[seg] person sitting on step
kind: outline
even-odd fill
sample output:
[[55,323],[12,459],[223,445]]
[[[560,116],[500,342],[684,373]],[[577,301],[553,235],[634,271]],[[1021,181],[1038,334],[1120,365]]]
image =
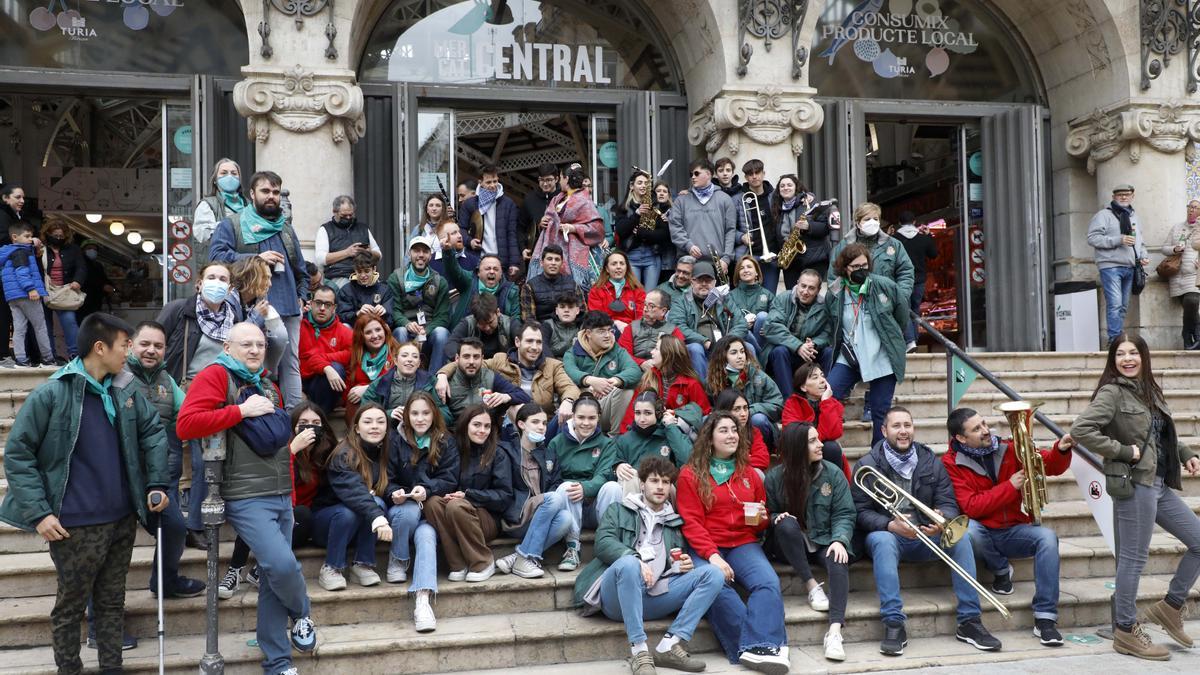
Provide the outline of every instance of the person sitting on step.
[[389,328],[395,325],[397,316],[393,313],[394,297],[391,289],[380,277],[373,255],[367,251],[355,255],[353,259],[354,271],[350,278],[350,282],[341,287],[337,292],[337,315],[345,325],[353,325],[359,316],[371,314],[382,318]]
[[543,338],[546,349],[548,355],[561,360],[574,344],[579,333],[581,320],[581,309],[583,304],[577,294],[567,294],[558,296],[555,302],[554,315],[546,320],[542,321]]
[[679,426],[677,417],[672,411],[664,409],[657,393],[653,391],[643,391],[634,398],[632,405],[634,414],[633,423],[627,431],[613,439],[614,482],[625,496],[634,493],[639,489],[637,468],[645,457],[665,457],[677,468],[681,468],[687,462],[691,452],[691,442]]
[[782,395],[774,381],[762,370],[749,347],[749,338],[727,336],[716,342],[711,351],[706,386],[710,396],[714,398],[726,389],[735,389],[741,392],[750,405],[750,424],[758,430],[769,450],[774,446],[775,425],[780,418],[783,405]]
[[750,406],[745,396],[738,389],[730,388],[721,392],[713,401],[713,411],[723,411],[731,413],[742,429],[746,432],[750,442],[749,459],[750,465],[764,475],[770,464],[770,454],[761,433],[758,428],[750,424]]
[[568,375],[580,388],[589,390],[601,407],[601,426],[606,432],[619,433],[620,419],[633,396],[634,388],[640,379],[641,371],[628,352],[616,346],[613,330],[613,320],[609,315],[599,311],[589,311],[584,319],[576,342],[564,357],[564,366]]
[[460,342],[454,371],[448,375],[439,372],[436,377],[435,389],[440,400],[444,401],[451,414],[448,422],[455,422],[468,406],[481,403],[491,411],[495,423],[499,424],[501,415],[511,407],[530,402],[529,394],[485,365],[482,342],[478,338],[468,337]]
[[850,466],[838,441],[843,436],[844,404],[835,398],[820,366],[815,362],[805,362],[799,366],[791,377],[793,393],[785,400],[782,416],[782,424],[784,428],[794,423],[805,422],[815,427],[823,443],[823,459],[841,468],[850,480]]
[[[692,439],[704,418],[711,410],[709,398],[690,362],[683,340],[671,335],[660,335],[643,366],[644,373],[636,389],[637,393],[652,391],[656,393],[666,409],[673,411],[681,430]],[[621,421],[621,430],[628,430],[633,423],[633,400]]]
[[[435,380],[427,371],[420,369],[421,359],[420,348],[416,343],[408,342],[399,345],[396,351],[395,366],[373,381],[363,394],[362,401],[367,402],[375,402],[383,407],[390,420],[397,423],[401,420],[405,404],[415,391],[424,391],[432,394],[436,393],[434,388]],[[445,417],[449,417],[449,410],[439,400],[439,410]]]
[[336,313],[336,298],[333,288],[322,286],[313,291],[309,310],[302,316],[300,336],[300,366],[303,390],[308,399],[318,404],[326,415],[330,414],[341,401],[345,389],[346,365],[349,361],[353,334],[349,325],[343,323]]
[[574,571],[580,563],[580,536],[583,528],[594,529],[598,523],[600,515],[608,505],[621,499],[621,488],[614,483],[610,485],[606,484],[613,476],[615,465],[611,439],[600,429],[600,403],[591,394],[585,393],[573,404],[573,415],[565,427],[547,446],[558,459],[563,481],[556,490],[567,497],[572,518],[571,529],[566,536],[567,548],[558,568],[562,571]]

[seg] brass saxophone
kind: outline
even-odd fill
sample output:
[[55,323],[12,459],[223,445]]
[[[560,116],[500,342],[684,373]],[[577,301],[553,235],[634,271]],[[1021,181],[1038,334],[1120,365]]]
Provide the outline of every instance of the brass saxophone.
[[654,187],[653,186],[653,179],[650,173],[641,169],[635,165],[633,167],[635,174],[635,178],[639,174],[644,175],[648,178],[649,184],[645,193],[639,200],[641,205],[647,207],[647,211],[640,215],[637,229],[644,231],[651,231],[655,229],[657,219],[661,214],[654,205],[653,200]]
[[1032,436],[1032,420],[1037,409],[1041,404],[1022,400],[1005,402],[995,406],[996,411],[1005,415],[1010,427],[1016,457],[1025,473],[1025,481],[1022,487],[1021,512],[1029,516],[1034,524],[1040,524],[1043,510],[1047,502],[1046,487],[1046,475],[1043,457],[1034,444]]
[[796,256],[804,254],[807,250],[807,246],[803,239],[803,231],[798,227],[801,222],[807,223],[807,214],[799,215],[788,236],[781,248],[778,258],[777,264],[780,269],[788,269]]

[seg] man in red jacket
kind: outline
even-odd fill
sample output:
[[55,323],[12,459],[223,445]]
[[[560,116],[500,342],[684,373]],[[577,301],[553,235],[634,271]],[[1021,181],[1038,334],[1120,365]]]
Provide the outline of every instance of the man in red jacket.
[[313,293],[310,310],[303,315],[300,331],[300,371],[305,395],[329,415],[342,399],[342,393],[345,389],[346,365],[349,361],[353,330],[340,321],[336,312],[336,295],[332,287],[322,286]]
[[[1035,590],[1032,605],[1035,622],[1033,633],[1045,646],[1061,646],[1064,642],[1056,627],[1060,564],[1057,535],[1049,528],[1032,524],[1032,517],[1022,511],[1022,489],[1027,477],[1018,460],[1012,440],[1004,441],[993,435],[983,417],[971,408],[958,408],[951,413],[946,425],[951,436],[950,447],[943,456],[943,462],[954,487],[956,500],[962,512],[970,517],[970,537],[976,552],[993,575],[992,592],[1006,595],[1013,594],[1011,557],[1034,557]],[[1040,450],[1046,475],[1062,475],[1070,465],[1073,439],[1066,434],[1049,450]]]

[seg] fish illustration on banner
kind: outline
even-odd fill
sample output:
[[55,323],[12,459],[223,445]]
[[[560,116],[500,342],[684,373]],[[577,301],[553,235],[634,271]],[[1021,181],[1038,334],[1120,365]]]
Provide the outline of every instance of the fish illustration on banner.
[[863,0],[842,22],[841,37],[836,38],[827,49],[818,55],[818,57],[828,57],[831,66],[834,62],[837,52],[851,40],[846,36],[865,24],[869,16],[877,13],[881,10],[884,0]]

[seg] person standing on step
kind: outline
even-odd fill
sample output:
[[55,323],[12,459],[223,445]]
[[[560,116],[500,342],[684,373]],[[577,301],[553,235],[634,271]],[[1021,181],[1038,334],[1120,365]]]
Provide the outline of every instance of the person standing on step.
[[1122,184],[1113,187],[1111,203],[1096,213],[1088,224],[1087,242],[1095,251],[1095,263],[1098,269],[1105,302],[1107,338],[1110,342],[1123,331],[1136,265],[1149,266],[1149,259],[1138,217],[1133,207],[1134,189],[1132,185]]
[[1183,348],[1189,350],[1200,350],[1200,288],[1197,288],[1197,271],[1200,266],[1200,235],[1200,200],[1192,199],[1187,205],[1187,215],[1186,219],[1173,225],[1161,249],[1163,256],[1180,255],[1178,272],[1167,280],[1170,298],[1176,298],[1181,302],[1183,311],[1182,320]]
[[[825,658],[834,661],[846,660],[841,629],[844,623],[849,589],[848,566],[853,553],[852,542],[856,519],[856,511],[849,484],[840,465],[824,460],[821,439],[814,426],[801,421],[783,429],[780,446],[783,462],[769,470],[765,478],[768,510],[772,513],[766,548],[771,558],[789,563],[806,587],[809,606],[816,611],[829,613],[829,627],[823,641]],[[813,579],[812,567],[816,563],[827,570],[829,594]]]
[[[865,537],[866,550],[873,563],[875,586],[880,599],[881,615],[885,634],[880,646],[880,653],[890,656],[901,656],[908,643],[902,602],[899,563],[903,561],[929,562],[936,554],[922,542],[904,520],[893,516],[855,483],[851,489],[857,511],[857,528]],[[886,412],[884,420],[884,436],[855,466],[855,471],[864,466],[872,467],[923,504],[949,520],[959,514],[953,486],[945,467],[927,446],[915,441],[915,428],[911,413],[903,407],[895,406]],[[978,592],[961,575],[950,572],[957,605],[957,639],[983,651],[998,651],[1002,642],[990,634],[982,623]],[[976,564],[971,535],[967,532],[954,546],[943,550],[971,577],[976,577]],[[911,504],[903,502],[898,506],[923,533],[940,547],[942,528],[928,519]]]
[[[946,420],[951,445],[941,459],[954,486],[955,496],[961,512],[971,517],[969,530],[976,553],[993,576],[991,591],[1001,595],[1011,595],[1013,591],[1011,558],[1033,557],[1035,588],[1032,605],[1035,624],[1033,633],[1044,646],[1058,647],[1064,642],[1057,628],[1060,568],[1058,537],[1051,528],[1032,524],[1032,517],[1022,512],[1022,489],[1028,476],[1018,460],[1013,440],[1004,441],[993,435],[984,418],[972,408],[956,408]],[[1042,458],[1046,476],[1062,475],[1069,467],[1074,442],[1069,434],[1057,441],[1052,449],[1038,451]]]
[[1138,619],[1138,588],[1148,557],[1156,523],[1186,546],[1165,597],[1145,610],[1145,618],[1159,625],[1179,644],[1189,649],[1195,642],[1184,630],[1183,613],[1185,603],[1200,574],[1200,519],[1175,490],[1182,490],[1181,466],[1192,476],[1200,475],[1200,455],[1183,441],[1152,368],[1150,348],[1141,336],[1123,332],[1110,340],[1105,367],[1088,408],[1072,423],[1071,436],[1081,445],[1103,457],[1108,493],[1112,496],[1117,542],[1114,649],[1119,653],[1152,660],[1169,660],[1170,652],[1165,646],[1154,644]]
[[675,200],[669,215],[671,239],[681,255],[689,255],[696,259],[707,258],[728,272],[732,265],[738,233],[738,209],[732,198],[712,180],[716,169],[710,159],[702,158],[691,162],[688,169],[691,179],[691,188]]
[[[3,289],[5,312],[14,320],[12,350],[16,359],[5,358],[3,365],[8,368],[16,365],[28,367],[55,366],[45,307],[47,294],[35,250],[33,228],[27,221],[18,221],[9,226],[5,232],[9,242],[0,248],[0,283]],[[27,352],[29,334],[33,334],[40,354]],[[0,339],[7,350],[9,338],[6,325]]]
[[560,192],[560,170],[555,164],[545,163],[538,167],[537,188],[526,193],[519,211],[519,228],[518,237],[523,260],[527,265],[532,257],[533,249],[538,238],[538,226],[550,202]]
[[231,214],[241,212],[249,203],[244,194],[240,166],[237,162],[229,158],[221,158],[215,163],[207,185],[207,194],[197,205],[192,219],[194,238],[193,256],[199,261],[208,260],[209,244],[214,231],[219,223],[229,218]]
[[[319,572],[318,584],[326,591],[340,591],[347,587],[346,575],[360,585],[366,587],[378,585],[381,580],[375,569],[376,542],[391,542],[393,534],[382,495],[388,492],[388,417],[381,406],[369,403],[359,408],[350,425],[346,438],[331,453],[324,467],[324,478],[313,501],[313,542],[326,548],[325,560]],[[354,565],[347,565],[348,549],[352,544],[354,548]]]
[[316,646],[316,628],[310,616],[310,605],[302,569],[291,548],[294,521],[292,500],[291,455],[287,447],[291,438],[290,418],[282,406],[282,396],[276,386],[264,376],[262,364],[266,351],[266,337],[257,326],[244,322],[232,326],[222,354],[193,380],[179,413],[177,429],[182,441],[198,440],[218,434],[224,435],[226,455],[221,493],[225,501],[225,518],[253,552],[260,569],[256,638],[264,656],[262,664],[265,675],[293,672],[291,648],[310,653]]
[[473,251],[486,255],[498,256],[508,279],[517,279],[521,273],[522,258],[518,239],[519,223],[518,209],[514,201],[505,195],[503,186],[500,182],[498,168],[490,163],[480,167],[480,180],[473,196],[466,199],[457,212],[457,220],[461,230],[466,234],[467,246]]
[[60,673],[81,673],[80,628],[89,596],[93,599],[99,663],[102,671],[121,671],[126,580],[138,523],[148,528],[151,520],[170,506],[167,439],[155,409],[136,389],[114,387],[112,380],[124,367],[132,330],[124,321],[106,313],[94,313],[85,320],[77,336],[83,353],[34,389],[19,410],[5,446],[4,467],[8,490],[0,507],[0,521],[29,532],[35,531],[47,542],[57,578],[57,596],[50,616],[54,661]]
[[[774,294],[778,287],[780,270],[774,259],[763,261],[765,239],[766,250],[777,256],[781,249],[782,241],[779,237],[779,228],[773,217],[771,202],[774,187],[765,178],[765,167],[760,159],[750,159],[743,164],[742,169],[744,180],[741,184],[741,193],[729,195],[735,199],[734,205],[740,221],[737,253],[750,255],[760,264],[762,271],[762,286]],[[754,206],[745,207],[751,212],[747,222],[743,207],[743,200],[748,200],[747,195],[753,195]],[[763,233],[757,232],[761,220]],[[753,211],[757,207],[757,216]]]
[[448,581],[477,583],[488,580],[496,571],[495,560],[488,543],[499,536],[501,517],[513,499],[512,472],[507,453],[498,448],[498,425],[493,423],[489,410],[480,403],[470,407],[460,416],[454,431],[456,444],[459,450],[459,470],[456,490],[445,495],[430,497],[425,503],[424,515],[437,532],[449,568]]
[[317,229],[314,242],[314,259],[317,266],[322,270],[326,283],[339,290],[348,283],[355,272],[355,259],[360,254],[371,255],[372,264],[378,263],[383,255],[367,224],[356,218],[356,203],[350,195],[340,195],[332,201],[332,218]]
[[[585,616],[601,612],[611,620],[623,620],[632,654],[631,668],[633,675],[654,675],[657,666],[696,673],[704,670],[705,664],[688,653],[686,645],[692,638],[697,626],[723,588],[726,576],[713,564],[697,568],[685,548],[682,519],[670,502],[671,489],[677,474],[676,466],[667,457],[649,456],[639,462],[636,475],[641,487],[606,510],[596,531],[595,556],[579,574],[574,584],[574,604]],[[679,612],[653,651],[649,647],[643,621],[665,618]]]
[[[87,270],[82,251],[73,241],[73,236],[65,222],[53,218],[46,221],[42,228],[45,246],[41,250],[42,264],[45,274],[46,288],[48,295],[61,287],[68,287],[77,293],[82,293],[82,286],[86,281]],[[69,358],[77,357],[77,341],[78,321],[75,309],[50,309],[47,313],[47,327],[51,335],[51,349],[57,351],[57,341],[54,336],[54,327],[50,316],[57,318]],[[64,366],[68,360],[56,355],[55,362]]]
[[336,296],[333,287],[323,286],[313,291],[309,310],[304,315],[301,325],[300,362],[302,385],[309,400],[317,404],[326,415],[330,415],[340,402],[346,387],[347,365],[350,361],[350,352],[353,336],[352,329],[341,321],[336,312]]
[[[19,185],[12,183],[0,183],[0,240],[7,245],[10,241],[10,231],[14,226],[29,225],[31,234],[36,232],[25,208],[26,198],[24,189]],[[10,347],[8,337],[13,325],[14,316],[4,293],[4,274],[0,272],[0,296],[4,296],[4,301],[0,303],[0,368],[10,368],[15,366],[14,352]],[[37,277],[41,279],[41,269],[37,268]],[[44,310],[42,310],[43,324],[45,324]],[[42,356],[50,355],[51,363],[53,356],[47,353]],[[0,270],[4,267],[0,262]],[[47,331],[47,346],[49,340]],[[33,350],[26,348],[25,352]],[[37,257],[35,250],[35,262]]]
[[[936,241],[925,226],[918,227],[915,223],[915,214],[911,211],[906,210],[900,213],[900,224],[896,230],[895,237],[904,248],[912,263],[914,272],[914,280],[909,307],[914,314],[920,315],[920,305],[924,298],[927,276],[927,267],[930,261],[936,260],[938,254]],[[914,318],[905,328],[906,349],[910,353],[916,350],[917,326]]]

